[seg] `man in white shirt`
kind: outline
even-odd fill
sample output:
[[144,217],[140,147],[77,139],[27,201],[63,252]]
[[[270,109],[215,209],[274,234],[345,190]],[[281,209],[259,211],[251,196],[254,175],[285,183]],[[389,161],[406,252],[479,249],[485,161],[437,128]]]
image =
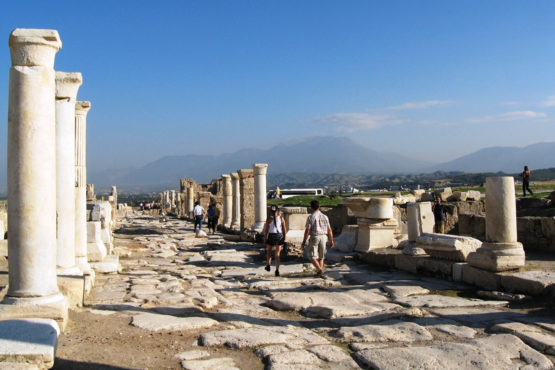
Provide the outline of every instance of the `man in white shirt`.
[[194,219],[194,229],[195,233],[197,229],[197,224],[199,227],[199,232],[202,228],[202,219],[205,213],[204,207],[200,206],[200,201],[196,201],[195,204],[193,211]]
[[328,241],[331,249],[334,245],[333,234],[328,217],[321,212],[319,202],[316,200],[311,200],[311,207],[314,211],[312,215],[307,218],[304,236],[301,246],[303,251],[310,235],[309,244],[308,243],[309,248],[308,255],[317,271],[317,276],[321,276],[323,273],[325,253],[326,253],[326,244]]

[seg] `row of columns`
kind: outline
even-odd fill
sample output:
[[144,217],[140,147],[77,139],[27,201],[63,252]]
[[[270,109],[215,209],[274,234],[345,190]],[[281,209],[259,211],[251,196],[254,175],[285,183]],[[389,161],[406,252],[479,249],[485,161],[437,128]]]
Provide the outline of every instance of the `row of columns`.
[[[236,172],[221,175],[222,213],[221,221],[223,226],[228,229],[237,230],[252,229],[258,232],[262,232],[266,219],[266,209],[267,205],[266,200],[267,195],[266,186],[267,164],[258,164],[253,164],[252,169],[241,169]],[[192,184],[187,184],[181,183],[185,203],[184,214],[191,215],[194,205],[195,195],[201,195],[196,193]]]
[[55,56],[62,44],[57,30],[17,29],[10,34],[9,44],[12,64],[10,71],[8,123],[8,216],[10,231],[8,242],[9,266],[9,288],[0,308],[3,313],[9,311],[8,306],[55,306],[67,312],[67,299],[58,291],[57,275],[82,275],[91,271],[87,259],[86,206],[86,117],[91,103],[77,101],[77,92],[82,83],[81,73],[54,72]]
[[252,169],[241,169],[236,172],[229,174],[224,174],[221,176],[223,187],[223,222],[224,227],[237,230],[242,230],[246,228],[251,228],[258,232],[262,232],[266,219],[266,198],[267,194],[266,185],[266,179],[268,164],[258,164],[253,164]]

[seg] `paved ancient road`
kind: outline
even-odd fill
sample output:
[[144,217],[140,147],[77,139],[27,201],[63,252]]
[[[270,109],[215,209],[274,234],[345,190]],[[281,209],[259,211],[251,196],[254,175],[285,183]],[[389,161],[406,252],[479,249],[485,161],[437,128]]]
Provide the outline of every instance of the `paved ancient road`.
[[[238,368],[303,369],[322,368],[345,369],[367,367],[383,369],[415,368],[432,369],[458,369],[553,368],[550,355],[555,355],[555,320],[541,307],[523,310],[506,308],[506,302],[461,298],[457,292],[473,293],[468,286],[394,271],[373,270],[352,260],[328,266],[325,278],[316,278],[308,265],[301,263],[288,263],[281,268],[281,277],[274,277],[274,270],[266,272],[258,249],[251,243],[226,242],[219,234],[196,240],[189,222],[172,219],[162,223],[158,218],[135,215],[120,221],[121,232],[116,234],[116,252],[121,255],[122,272],[116,275],[99,275],[85,311],[128,318],[128,324],[143,331],[145,339],[152,333],[190,333],[193,340],[186,347],[164,348],[177,368],[196,369]],[[142,367],[135,364],[119,363],[123,367]]]

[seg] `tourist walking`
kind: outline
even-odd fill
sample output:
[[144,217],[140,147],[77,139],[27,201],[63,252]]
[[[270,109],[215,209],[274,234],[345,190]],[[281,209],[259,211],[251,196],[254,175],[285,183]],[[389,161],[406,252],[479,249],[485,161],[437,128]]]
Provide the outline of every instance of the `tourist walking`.
[[287,230],[285,221],[281,215],[280,215],[278,206],[273,205],[271,208],[271,215],[269,215],[265,224],[264,233],[264,244],[266,245],[267,253],[267,260],[266,271],[270,271],[272,249],[274,248],[276,269],[275,272],[275,276],[280,276],[279,268],[280,266],[280,254],[285,241],[285,237]]
[[214,235],[217,226],[218,220],[218,214],[217,210],[213,205],[209,205],[209,207],[207,213],[208,221],[208,225],[209,233],[211,230]]
[[333,234],[328,217],[321,212],[319,202],[316,200],[311,200],[311,207],[314,211],[307,219],[305,227],[305,231],[303,240],[301,247],[303,250],[310,235],[308,242],[308,255],[311,260],[312,264],[316,267],[317,271],[316,275],[319,276],[323,275],[325,252],[326,254],[326,242],[328,242],[331,249],[334,245]]
[[200,202],[196,201],[193,209],[194,223],[194,232],[198,231],[197,230],[197,224],[199,228],[199,232],[202,228],[202,219],[206,212],[202,206],[200,206]]
[[531,196],[533,193],[529,186],[531,174],[531,172],[528,166],[526,166],[528,165],[524,166],[524,170],[521,174],[522,179],[522,183],[523,197],[526,197],[526,191],[527,189]]
[[435,223],[434,228],[434,232],[437,233],[443,234],[445,231],[446,212],[445,207],[442,203],[441,197],[437,197],[432,206],[432,209],[434,216]]

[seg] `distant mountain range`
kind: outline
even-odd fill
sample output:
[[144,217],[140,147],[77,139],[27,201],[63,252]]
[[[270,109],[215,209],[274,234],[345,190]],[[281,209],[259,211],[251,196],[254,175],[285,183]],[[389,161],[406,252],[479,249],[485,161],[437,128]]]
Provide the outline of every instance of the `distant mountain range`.
[[503,172],[514,173],[527,163],[531,169],[555,167],[555,143],[539,143],[522,148],[516,147],[495,147],[483,149],[476,152],[442,164],[435,164],[417,160],[394,153],[377,152],[343,137],[314,137],[290,143],[277,145],[268,149],[244,149],[233,153],[217,155],[199,155],[167,156],[137,169],[122,169],[88,173],[88,182],[95,184],[98,189],[114,184],[128,191],[155,191],[167,188],[176,189],[180,178],[187,177],[192,178],[201,183],[207,183],[225,173],[230,173],[242,168],[251,168],[253,163],[269,163],[269,172],[273,177],[281,173],[286,179],[288,174],[296,173],[288,177],[293,180],[306,174],[403,174],[443,171],[482,172]]
[[555,143],[548,143],[539,143],[520,148],[521,147],[491,147],[482,149],[454,160],[427,168],[425,172],[444,171],[459,171],[471,173],[486,172],[496,172],[501,171],[506,173],[519,172],[523,170],[523,166],[527,165],[532,169],[546,168],[555,167]]

